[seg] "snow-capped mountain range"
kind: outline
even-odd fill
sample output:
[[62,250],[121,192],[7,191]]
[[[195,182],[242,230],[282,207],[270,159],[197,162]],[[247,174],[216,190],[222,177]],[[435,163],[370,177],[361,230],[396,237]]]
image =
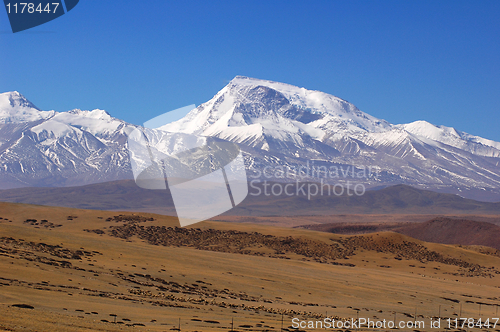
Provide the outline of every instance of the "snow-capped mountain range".
[[126,122],[113,118],[103,110],[84,111],[80,110],[72,110],[67,112],[41,111],[18,92],[0,93],[0,189],[31,186],[69,186],[131,178],[131,174],[125,132]]
[[[215,137],[237,143],[244,153],[245,161],[249,174],[258,173],[266,168],[270,170],[312,165],[346,169],[353,166],[357,170],[369,167],[376,175],[361,179],[331,178],[323,180],[332,183],[348,180],[362,182],[369,188],[402,183],[433,190],[457,193],[465,197],[500,202],[500,143],[443,126],[436,126],[425,121],[394,125],[364,113],[346,101],[328,94],[286,84],[238,76],[207,102],[194,109],[180,120],[164,125],[156,130]],[[0,187],[35,186],[57,186],[80,185],[132,177],[126,142],[127,127],[132,125],[112,117],[103,110],[86,111],[74,110],[68,112],[40,111],[18,92],[0,93]],[[320,179],[312,177],[311,181]]]

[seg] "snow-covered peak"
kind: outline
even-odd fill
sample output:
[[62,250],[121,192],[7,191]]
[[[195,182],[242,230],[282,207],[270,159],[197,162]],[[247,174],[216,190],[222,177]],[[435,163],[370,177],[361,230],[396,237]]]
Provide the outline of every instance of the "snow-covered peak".
[[[272,142],[283,142],[302,148],[311,141],[335,145],[347,137],[371,144],[396,145],[406,142],[422,142],[429,145],[443,147],[449,146],[463,150],[476,155],[491,157],[500,157],[500,143],[462,132],[450,127],[437,126],[425,121],[416,121],[408,124],[394,125],[365,113],[346,101],[333,95],[288,84],[241,76],[236,76],[210,100],[190,112],[184,118],[158,128],[162,130],[207,136],[213,136],[256,147],[267,147]],[[278,150],[283,151],[278,143]]]
[[398,125],[398,127],[402,128],[408,132],[418,136],[423,137],[461,149],[466,150],[474,154],[495,157],[499,156],[500,152],[500,142],[497,142],[456,130],[455,128],[443,126],[437,126],[425,121],[420,120],[408,124]]
[[403,128],[407,131],[417,135],[422,136],[436,140],[438,140],[444,137],[450,137],[461,138],[459,132],[453,128],[449,127],[441,126],[437,126],[426,121],[420,120],[414,122],[402,125]]
[[98,137],[106,136],[114,133],[125,125],[126,123],[109,115],[105,110],[96,109],[91,111],[76,109],[73,110],[59,113],[48,121],[61,123],[75,127],[86,131]]
[[243,76],[237,76],[232,79],[228,85],[245,86],[265,86],[284,93],[293,93],[297,94],[305,91],[309,91],[307,89],[284,83],[267,80],[260,79]]
[[182,119],[160,127],[161,130],[218,137],[239,142],[254,142],[251,144],[260,144],[266,139],[284,140],[300,146],[304,138],[320,141],[324,138],[340,130],[351,133],[374,132],[382,132],[392,128],[389,123],[362,112],[353,105],[342,99],[319,91],[315,91],[283,83],[240,76],[236,76],[210,100],[192,111]]
[[34,105],[29,101],[20,93],[17,91],[10,91],[12,92],[8,92],[0,94],[0,98],[4,98],[9,100],[8,101],[11,107],[24,107],[33,108],[37,109],[35,105]]
[[104,110],[99,109],[95,109],[91,111],[87,110],[74,109],[67,112],[68,113],[78,115],[83,117],[96,119],[103,120],[109,120],[113,119],[109,113]]
[[[285,97],[291,105],[295,106],[300,109],[314,114],[331,116],[341,118],[344,120],[354,122],[361,128],[365,130],[378,131],[384,130],[389,128],[390,124],[384,120],[378,119],[361,111],[356,107],[348,102],[335,96],[319,91],[306,89],[306,88],[294,86],[289,84],[240,76],[236,76],[228,85],[229,89],[243,92],[261,87],[266,87],[276,91]],[[242,92],[240,96],[245,97]]]
[[42,111],[40,110],[20,93],[16,91],[0,93],[0,123],[18,123],[36,121],[49,118],[55,115],[56,111]]
[[5,123],[22,123],[38,121],[41,122],[30,129],[40,137],[49,137],[56,139],[68,135],[72,135],[85,131],[100,139],[106,140],[110,139],[127,125],[124,121],[114,118],[110,114],[105,111],[100,109],[88,110],[75,109],[65,112],[45,111],[41,111],[21,94],[15,91],[0,94],[0,124]]

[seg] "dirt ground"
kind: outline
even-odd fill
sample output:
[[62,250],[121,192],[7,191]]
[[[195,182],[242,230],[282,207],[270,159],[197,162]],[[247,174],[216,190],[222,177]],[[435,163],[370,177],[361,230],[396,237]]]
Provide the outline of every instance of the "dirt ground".
[[[425,326],[399,329],[403,331],[446,331],[447,319],[471,318],[484,320],[499,317],[500,293],[500,255],[498,251],[472,247],[427,243],[389,232],[349,236],[247,223],[203,222],[181,230],[174,218],[144,213],[81,210],[6,203],[0,204],[0,331],[167,331],[179,329],[184,331],[279,331],[295,331],[293,321],[322,321],[326,319],[347,320],[360,318],[397,323],[425,322]],[[373,331],[391,330],[361,327],[348,330]],[[430,327],[431,318],[435,323],[441,318],[440,329]],[[494,328],[490,325],[489,331],[500,331],[500,323]],[[307,326],[297,330],[315,331]]]

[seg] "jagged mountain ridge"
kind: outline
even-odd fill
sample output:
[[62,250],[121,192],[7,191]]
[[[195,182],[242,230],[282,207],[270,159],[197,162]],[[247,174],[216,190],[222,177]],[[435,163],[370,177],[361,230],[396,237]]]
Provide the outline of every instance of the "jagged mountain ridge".
[[213,136],[239,143],[247,148],[249,163],[260,169],[268,165],[274,166],[303,165],[310,159],[318,165],[353,165],[357,167],[372,167],[378,170],[378,179],[365,179],[366,185],[405,183],[423,188],[458,193],[466,197],[473,191],[486,193],[481,199],[487,199],[492,193],[491,201],[500,199],[496,194],[500,185],[500,143],[475,136],[444,126],[436,126],[425,121],[417,121],[408,124],[394,125],[365,113],[346,101],[325,93],[274,82],[238,76],[211,99],[192,111],[182,119],[159,128],[163,130]]
[[55,115],[55,111],[43,111],[38,108],[17,91],[9,92],[0,94],[0,124],[10,123],[29,122],[50,118]]
[[126,137],[124,129],[128,124],[123,121],[113,118],[103,110],[84,111],[76,110],[60,113],[52,111],[40,111],[22,95],[17,92],[0,94],[0,188],[7,188],[33,186],[67,186],[109,181],[132,177],[128,157],[128,151],[125,145]]
[[[238,76],[207,102],[194,109],[181,120],[162,126],[159,130],[214,137],[238,143],[243,151],[249,172],[269,167],[295,167],[313,162],[316,166],[369,167],[376,170],[376,177],[359,180],[369,187],[383,186],[402,183],[425,189],[456,193],[465,197],[491,201],[500,201],[500,143],[441,126],[436,126],[424,121],[418,121],[408,124],[394,125],[365,113],[346,101],[328,94],[286,84]],[[84,111],[76,110],[67,112],[41,111],[18,92],[0,94],[0,187],[5,188],[28,186],[70,186],[132,178],[130,162],[126,145],[126,128],[133,125],[112,117],[103,110]],[[344,179],[329,179],[330,182],[340,182]]]
[[[435,126],[425,121],[418,121],[402,125],[393,125],[384,120],[376,118],[359,110],[353,105],[337,97],[318,91],[308,90],[282,83],[237,76],[209,101],[201,105],[181,120],[166,125],[159,128],[168,131],[219,137],[252,146],[259,146],[259,140],[272,140],[291,141],[298,144],[305,136],[321,142],[335,142],[347,137],[357,138],[363,141],[371,141],[382,135],[386,139],[389,132],[409,134],[466,150],[475,154],[493,157],[500,157],[500,143],[475,136],[444,126]],[[262,144],[261,148],[269,151],[269,144]]]

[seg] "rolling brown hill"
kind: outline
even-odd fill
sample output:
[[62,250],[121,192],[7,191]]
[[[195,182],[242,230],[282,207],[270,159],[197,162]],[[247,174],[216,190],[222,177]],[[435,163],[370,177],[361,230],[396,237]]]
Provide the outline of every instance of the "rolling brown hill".
[[168,215],[175,215],[172,198],[169,191],[161,190],[146,190],[137,186],[133,180],[122,180],[74,187],[31,187],[0,190],[0,201],[18,203],[86,209],[103,210],[127,210],[131,211],[158,210],[163,214]]
[[418,239],[428,242],[442,243],[447,244],[474,245],[479,245],[491,247],[500,250],[500,227],[491,223],[462,219],[455,219],[440,217],[421,223],[414,223],[399,227],[394,228],[393,231]]
[[423,241],[436,243],[462,245],[474,245],[490,247],[500,250],[500,226],[494,223],[498,221],[493,218],[489,218],[478,216],[473,216],[479,219],[484,219],[490,221],[485,221],[466,219],[462,217],[448,217],[444,216],[434,217],[429,220],[423,221],[415,221],[404,215],[400,219],[407,218],[407,222],[396,221],[392,221],[388,218],[388,222],[368,222],[364,221],[358,223],[354,222],[348,223],[344,222],[303,225],[295,227],[300,228],[337,234],[344,234],[349,235],[391,231],[406,235]]
[[359,196],[355,195],[329,196],[325,194],[313,196],[309,199],[305,196],[254,196],[250,194],[244,202],[226,214],[228,215],[267,216],[278,215],[322,215],[345,214],[465,214],[500,214],[500,203],[482,202],[468,199],[452,194],[445,194],[419,189],[405,185],[397,185],[377,190],[370,190]]
[[[301,194],[292,196],[281,195],[276,196],[256,195],[258,191],[254,188],[249,188],[249,194],[243,202],[235,208],[225,213],[226,216],[287,216],[310,215],[355,214],[500,214],[500,203],[481,202],[463,198],[453,194],[443,194],[404,185],[398,185],[378,190],[367,191],[361,196],[354,196],[316,195],[309,198]],[[0,190],[0,201],[77,208],[106,210],[139,211],[149,212],[176,216],[172,198],[168,190],[147,190],[139,188],[132,179],[77,187],[47,188],[23,188],[4,190]],[[290,192],[297,192],[294,186]]]

